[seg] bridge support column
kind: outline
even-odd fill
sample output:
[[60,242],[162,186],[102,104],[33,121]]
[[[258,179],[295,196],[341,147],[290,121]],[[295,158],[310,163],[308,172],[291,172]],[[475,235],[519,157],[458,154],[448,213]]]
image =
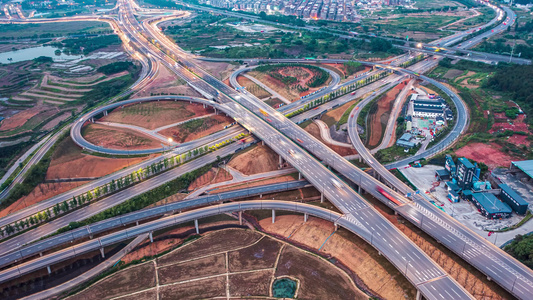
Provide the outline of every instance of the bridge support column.
[[107,116],[108,115],[108,111],[104,111],[104,116]]
[[339,227],[340,226],[336,223],[334,223],[335,229],[335,231],[337,231]]
[[243,225],[242,218],[242,211],[240,211],[238,212],[239,224],[242,225]]
[[358,185],[358,193],[361,194],[361,187],[362,186]]
[[488,281],[492,281],[492,278],[488,276],[487,275],[487,279]]
[[264,147],[265,144],[263,140],[261,141],[261,145],[263,145]]
[[325,202],[324,201],[324,194],[325,193],[321,192],[321,203]]
[[203,104],[203,108],[206,108],[206,106],[207,105]]
[[306,213],[304,213],[304,222],[305,224],[308,220],[308,214]]
[[149,232],[149,234],[150,242],[153,243],[153,232]]
[[48,275],[49,274],[53,273],[51,271],[51,270],[50,266],[47,266]]
[[199,234],[199,230],[198,221],[196,218],[194,221],[196,232],[196,234]]
[[39,256],[42,257],[43,256],[42,252],[39,252]]
[[416,299],[417,300],[422,300],[423,297],[422,296],[419,290],[417,290]]
[[137,222],[136,220],[136,226],[140,225],[139,224],[138,220]]
[[92,123],[94,123],[94,118],[92,116],[90,119],[91,124]]
[[283,159],[281,155],[279,157],[279,169],[281,169],[283,164]]
[[262,198],[262,194],[260,194],[259,197]]
[[299,171],[298,175],[298,179],[301,180],[302,179],[302,175]]
[[272,223],[275,223],[275,219],[276,215],[275,216],[275,211],[273,208],[272,213]]
[[102,258],[105,258],[104,248],[100,248],[100,250]]
[[218,112],[216,108],[214,108],[215,115],[218,115]]

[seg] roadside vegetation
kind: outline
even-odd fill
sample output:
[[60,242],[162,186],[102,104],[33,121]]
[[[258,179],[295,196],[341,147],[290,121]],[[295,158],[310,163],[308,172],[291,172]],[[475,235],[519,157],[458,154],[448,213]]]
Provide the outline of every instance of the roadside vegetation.
[[[339,38],[333,35],[321,32],[286,30],[269,26],[262,32],[252,29],[249,24],[240,19],[201,13],[186,24],[174,25],[163,28],[165,33],[173,39],[182,47],[187,50],[199,53],[205,56],[227,58],[254,58],[325,57],[332,55],[344,55],[348,58],[352,57],[353,51],[359,58],[372,57],[387,57],[398,52],[389,41],[376,38],[369,43],[353,39],[349,40]],[[239,26],[247,27],[252,30],[238,30]]]
[[529,235],[517,235],[513,241],[508,245],[504,247],[504,251],[505,251],[518,260],[533,270],[533,234]]
[[445,59],[440,62],[438,67],[431,72],[429,76],[446,82],[455,89],[469,108],[470,124],[466,135],[453,148],[458,149],[470,143],[478,143],[495,144],[506,154],[510,155],[516,159],[533,159],[533,152],[529,146],[533,139],[529,127],[532,123],[530,116],[533,112],[532,98],[533,76],[533,67],[529,66],[501,64],[497,66],[471,62],[462,61],[452,64],[450,60]]

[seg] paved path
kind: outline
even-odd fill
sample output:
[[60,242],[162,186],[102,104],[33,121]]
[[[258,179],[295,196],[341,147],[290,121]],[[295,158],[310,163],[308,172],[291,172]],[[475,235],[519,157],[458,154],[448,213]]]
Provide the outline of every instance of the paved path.
[[387,148],[391,146],[390,143],[396,128],[396,121],[403,105],[403,104],[407,97],[408,93],[411,89],[415,81],[413,78],[407,85],[403,87],[403,88],[396,98],[394,102],[393,107],[390,114],[387,125],[382,141],[379,146],[371,150],[371,153],[374,154],[381,149]]
[[260,86],[275,97],[276,97],[282,101],[286,104],[290,104],[291,102],[280,94],[263,83],[254,77],[247,74],[242,75]]
[[330,144],[342,147],[350,148],[354,148],[351,144],[340,142],[333,139],[331,137],[328,125],[322,121],[320,120],[314,120],[313,122],[318,125],[318,126],[320,130],[321,138],[326,142]]

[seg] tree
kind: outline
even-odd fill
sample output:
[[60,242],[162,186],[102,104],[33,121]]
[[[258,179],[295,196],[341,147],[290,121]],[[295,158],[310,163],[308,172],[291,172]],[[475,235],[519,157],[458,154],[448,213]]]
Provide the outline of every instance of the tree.
[[63,212],[67,212],[69,208],[68,204],[65,200],[62,204],[61,209]]
[[112,192],[116,190],[116,184],[114,179],[112,179],[111,183],[110,188]]

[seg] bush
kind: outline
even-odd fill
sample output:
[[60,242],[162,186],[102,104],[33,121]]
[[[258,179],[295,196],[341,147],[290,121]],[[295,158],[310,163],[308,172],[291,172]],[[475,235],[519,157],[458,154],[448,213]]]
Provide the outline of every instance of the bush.
[[105,65],[98,68],[97,71],[106,74],[104,75],[109,75],[121,72],[129,69],[129,68],[134,66],[135,65],[131,62],[127,61],[122,61],[118,62],[114,62],[110,64]]

